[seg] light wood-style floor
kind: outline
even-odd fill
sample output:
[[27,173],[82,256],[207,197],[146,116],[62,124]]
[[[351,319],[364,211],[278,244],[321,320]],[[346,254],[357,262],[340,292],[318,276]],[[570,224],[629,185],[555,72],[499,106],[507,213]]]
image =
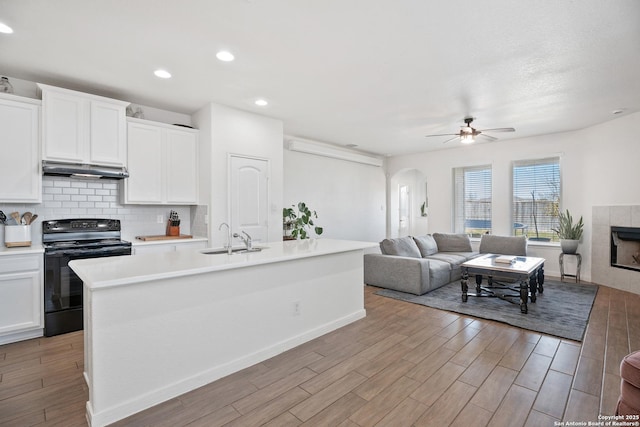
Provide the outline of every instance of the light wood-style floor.
[[[395,426],[553,426],[555,421],[596,421],[598,414],[610,415],[614,413],[619,391],[619,364],[623,356],[640,348],[640,296],[601,286],[595,301],[584,342],[580,343],[543,335],[493,322],[454,314],[374,295],[376,288],[365,287],[366,318],[242,371],[118,422],[117,426],[307,426]],[[88,393],[82,377],[82,332],[50,338],[44,338],[0,346],[0,426],[84,426]]]

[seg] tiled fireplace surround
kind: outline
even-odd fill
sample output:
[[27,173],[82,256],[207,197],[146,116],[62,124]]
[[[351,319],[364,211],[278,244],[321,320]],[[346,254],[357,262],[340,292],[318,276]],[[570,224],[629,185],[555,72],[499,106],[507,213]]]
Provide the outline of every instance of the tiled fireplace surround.
[[612,267],[610,265],[610,226],[631,227],[640,227],[640,205],[633,206],[593,206],[592,211],[592,222],[593,226],[591,252],[591,278],[592,282],[635,293],[640,294],[640,272],[636,271]]

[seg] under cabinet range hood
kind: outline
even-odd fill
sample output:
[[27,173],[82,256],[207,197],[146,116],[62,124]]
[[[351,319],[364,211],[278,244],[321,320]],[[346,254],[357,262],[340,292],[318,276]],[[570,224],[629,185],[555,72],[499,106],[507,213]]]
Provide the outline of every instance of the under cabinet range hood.
[[85,164],[67,163],[47,161],[43,161],[43,174],[46,175],[60,176],[76,178],[101,179],[112,179],[116,180],[120,179],[129,178],[129,173],[125,167],[114,167],[93,165]]

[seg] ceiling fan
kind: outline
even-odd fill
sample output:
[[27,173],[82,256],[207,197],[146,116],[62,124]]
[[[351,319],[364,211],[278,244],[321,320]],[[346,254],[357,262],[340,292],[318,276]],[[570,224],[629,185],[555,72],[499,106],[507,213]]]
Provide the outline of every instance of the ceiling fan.
[[478,136],[484,137],[494,141],[498,139],[494,137],[486,134],[485,132],[515,132],[515,128],[499,128],[478,130],[472,127],[471,124],[475,118],[471,117],[465,117],[464,121],[466,125],[461,127],[461,129],[458,133],[450,134],[442,134],[426,135],[426,137],[449,136],[454,136],[442,143],[446,143],[460,137],[460,142],[468,144],[473,143]]

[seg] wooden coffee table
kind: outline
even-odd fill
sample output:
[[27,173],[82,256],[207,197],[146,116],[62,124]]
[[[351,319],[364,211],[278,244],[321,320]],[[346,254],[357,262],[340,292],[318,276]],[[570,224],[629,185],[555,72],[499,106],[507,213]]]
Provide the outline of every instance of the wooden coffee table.
[[[530,298],[532,303],[536,303],[536,293],[544,292],[544,265],[545,259],[534,257],[516,257],[513,263],[509,264],[495,262],[496,258],[501,255],[487,254],[461,264],[462,276],[461,282],[462,294],[462,301],[466,303],[469,295],[479,297],[495,297],[520,305],[521,313],[528,313],[527,302]],[[470,275],[475,275],[476,281],[476,293],[468,294],[468,279]],[[510,279],[511,283],[498,282],[495,278]],[[482,286],[483,276],[487,277],[487,286]]]

